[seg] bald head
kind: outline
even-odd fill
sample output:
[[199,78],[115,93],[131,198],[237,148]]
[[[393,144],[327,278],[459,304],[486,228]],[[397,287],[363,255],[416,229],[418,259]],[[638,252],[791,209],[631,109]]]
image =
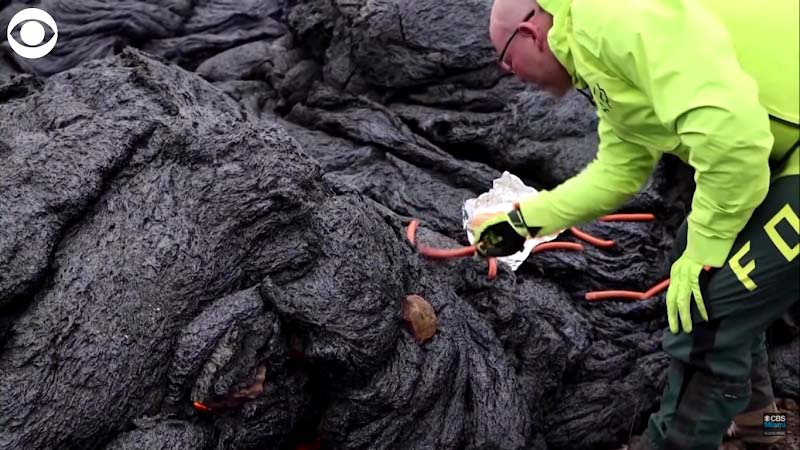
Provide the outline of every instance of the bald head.
[[[553,25],[553,16],[543,9],[536,0],[495,0],[491,11],[489,32],[491,40],[499,56],[508,43],[506,51],[503,57],[502,65],[523,80],[533,83],[557,96],[563,96],[572,86],[572,78],[551,51],[548,41],[548,34]],[[533,16],[525,20],[533,10]]]
[[[533,20],[537,20],[546,14],[538,4],[536,0],[495,0],[491,11],[490,22],[490,37],[498,51],[502,50],[502,46],[517,26],[532,10],[536,10]],[[498,47],[497,41],[501,42],[499,49]]]

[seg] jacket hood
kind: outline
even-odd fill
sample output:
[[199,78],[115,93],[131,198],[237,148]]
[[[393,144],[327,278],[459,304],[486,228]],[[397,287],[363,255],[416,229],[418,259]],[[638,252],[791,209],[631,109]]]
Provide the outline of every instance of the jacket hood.
[[564,6],[569,4],[572,0],[538,0],[538,4],[546,11],[552,15],[555,16]]
[[576,72],[573,56],[569,44],[569,34],[572,29],[572,20],[570,8],[572,0],[538,0],[539,5],[547,12],[553,16],[553,25],[548,34],[548,45],[555,56],[570,75],[576,88],[584,88],[585,84],[578,76]]

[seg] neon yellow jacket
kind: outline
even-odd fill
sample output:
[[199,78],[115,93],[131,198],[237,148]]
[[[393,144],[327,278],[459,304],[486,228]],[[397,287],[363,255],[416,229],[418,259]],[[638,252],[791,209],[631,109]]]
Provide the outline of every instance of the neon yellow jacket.
[[619,207],[646,182],[663,152],[675,154],[695,169],[696,188],[688,221],[687,255],[706,265],[722,267],[736,237],[765,196],[770,183],[769,159],[779,159],[797,142],[800,132],[793,124],[800,123],[799,25],[800,2],[793,0],[771,0],[760,5],[744,0],[539,0],[540,5],[555,17],[547,39],[552,52],[572,76],[576,87],[590,89],[597,107],[599,144],[597,158],[579,174],[550,191],[520,202],[521,213],[529,226],[542,226],[541,235],[598,217]]

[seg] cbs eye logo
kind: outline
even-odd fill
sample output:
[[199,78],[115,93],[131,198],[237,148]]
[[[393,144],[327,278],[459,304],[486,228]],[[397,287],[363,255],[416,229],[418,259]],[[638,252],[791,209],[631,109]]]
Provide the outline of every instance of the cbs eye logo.
[[[20,11],[12,17],[7,29],[7,40],[13,51],[23,58],[30,59],[38,59],[48,54],[52,51],[56,44],[58,36],[58,31],[56,23],[52,17],[46,12],[40,9],[34,8],[28,8]],[[46,35],[42,22],[47,25],[53,30],[53,35],[49,42],[42,44]],[[22,43],[17,42],[11,34],[15,27],[22,22],[19,33]]]

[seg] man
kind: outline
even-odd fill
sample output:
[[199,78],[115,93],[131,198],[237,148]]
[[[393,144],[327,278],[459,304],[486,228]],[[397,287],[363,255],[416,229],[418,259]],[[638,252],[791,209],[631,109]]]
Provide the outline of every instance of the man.
[[800,298],[798,228],[800,111],[798,61],[800,57],[797,0],[772,0],[760,6],[741,0],[495,0],[489,31],[503,68],[559,97],[574,87],[590,90],[597,109],[599,144],[597,158],[578,175],[550,191],[522,200],[517,209],[470,225],[484,256],[515,254],[525,240],[539,233],[548,234],[615,210],[640,189],[651,174],[662,153],[673,153],[695,169],[695,187],[691,213],[677,235],[666,298],[670,333],[664,333],[663,348],[673,358],[659,411],[651,417],[640,446],[657,449],[716,449],[734,417],[744,438],[761,441],[762,413],[777,411],[767,370],[764,330]]

